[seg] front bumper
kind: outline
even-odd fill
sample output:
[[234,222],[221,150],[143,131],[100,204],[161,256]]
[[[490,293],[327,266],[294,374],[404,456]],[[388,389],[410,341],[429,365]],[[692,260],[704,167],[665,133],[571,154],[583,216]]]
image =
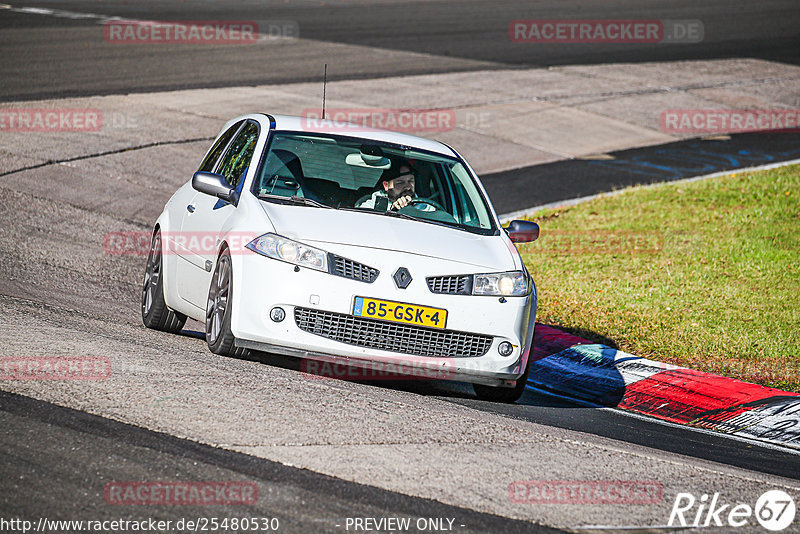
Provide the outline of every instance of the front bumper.
[[[369,368],[376,363],[390,365],[399,370],[439,369],[437,376],[445,379],[498,386],[513,386],[517,378],[523,374],[530,350],[536,307],[536,289],[527,296],[502,299],[498,297],[433,294],[427,287],[425,276],[464,273],[464,264],[416,257],[407,254],[372,251],[336,250],[344,256],[358,254],[358,260],[381,269],[381,274],[376,281],[370,284],[304,268],[297,271],[293,265],[252,254],[244,254],[234,257],[234,283],[232,327],[237,346],[313,360]],[[318,330],[299,327],[295,310],[352,318],[354,298],[362,296],[448,309],[447,331],[490,336],[487,351],[481,356],[451,353],[443,356],[408,354],[402,345],[376,348],[334,339]],[[406,289],[400,289],[393,283],[391,273],[400,265],[407,267],[414,279]],[[287,317],[279,323],[269,318],[272,307],[282,307]],[[501,357],[497,348],[505,340],[515,347],[510,355]],[[381,324],[396,325],[377,320]]]

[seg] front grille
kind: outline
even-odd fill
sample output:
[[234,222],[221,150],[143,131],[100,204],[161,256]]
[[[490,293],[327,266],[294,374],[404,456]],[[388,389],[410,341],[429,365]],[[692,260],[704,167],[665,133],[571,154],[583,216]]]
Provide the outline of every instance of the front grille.
[[434,293],[451,294],[471,294],[472,290],[472,275],[464,275],[462,276],[445,276],[429,277],[426,279],[430,291]]
[[332,255],[331,269],[331,273],[342,277],[349,278],[369,283],[374,282],[380,272],[376,269],[352,260],[336,255]]
[[442,357],[477,357],[485,355],[491,346],[493,340],[492,336],[448,330],[438,330],[426,327],[398,324],[348,315],[297,307],[295,311],[295,322],[301,330],[337,341],[357,346],[423,356]]

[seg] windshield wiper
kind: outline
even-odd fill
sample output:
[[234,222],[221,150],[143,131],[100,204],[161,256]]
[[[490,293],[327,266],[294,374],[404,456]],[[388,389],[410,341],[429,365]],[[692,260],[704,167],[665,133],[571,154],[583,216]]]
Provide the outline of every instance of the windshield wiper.
[[[468,226],[454,222],[439,221],[421,217],[417,217],[395,211],[377,211],[370,208],[344,207],[337,208],[337,210],[383,215],[417,221],[460,230],[472,233],[479,233],[480,236],[484,233],[476,232],[477,228]],[[494,233],[484,235],[499,235],[495,229]]]
[[405,213],[402,213],[398,211],[389,210],[382,213],[388,216],[402,218],[410,220],[421,221],[426,221],[426,219],[412,216]]
[[294,203],[309,206],[313,206],[323,208],[328,208],[333,209],[332,206],[329,206],[307,197],[292,196],[288,199]]
[[263,200],[274,201],[282,203],[290,203],[307,206],[333,209],[333,207],[321,203],[310,198],[296,196],[286,197],[278,195],[268,194],[261,194],[257,197]]
[[369,213],[388,216],[402,218],[410,220],[428,222],[432,222],[427,219],[418,217],[417,217],[396,211],[391,210],[385,211],[375,210],[371,208],[343,207],[338,208],[338,210],[345,211],[352,211],[364,213]]

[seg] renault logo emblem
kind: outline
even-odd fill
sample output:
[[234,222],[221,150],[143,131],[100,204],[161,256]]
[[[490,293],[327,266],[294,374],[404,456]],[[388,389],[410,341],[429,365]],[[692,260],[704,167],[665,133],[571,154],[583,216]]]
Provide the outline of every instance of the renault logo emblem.
[[412,278],[408,270],[404,267],[401,267],[394,273],[393,278],[395,283],[398,288],[403,289],[407,288],[411,282]]

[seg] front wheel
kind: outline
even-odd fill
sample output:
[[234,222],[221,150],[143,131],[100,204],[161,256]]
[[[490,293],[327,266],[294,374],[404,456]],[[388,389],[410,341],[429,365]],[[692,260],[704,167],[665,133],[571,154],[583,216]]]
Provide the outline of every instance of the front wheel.
[[515,387],[509,388],[473,384],[473,388],[476,395],[480,400],[505,403],[514,403],[524,394],[530,370],[530,359],[529,359],[525,372],[517,381]]
[[172,333],[180,332],[187,320],[186,316],[169,308],[165,301],[162,274],[163,267],[162,256],[162,243],[160,229],[153,234],[143,282],[141,308],[143,322],[146,327]]
[[206,339],[209,348],[214,354],[242,357],[247,354],[247,349],[235,346],[235,339],[231,331],[232,299],[233,286],[232,277],[232,265],[230,252],[226,247],[218,258],[217,265],[212,277],[207,304],[205,325]]

